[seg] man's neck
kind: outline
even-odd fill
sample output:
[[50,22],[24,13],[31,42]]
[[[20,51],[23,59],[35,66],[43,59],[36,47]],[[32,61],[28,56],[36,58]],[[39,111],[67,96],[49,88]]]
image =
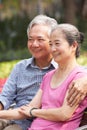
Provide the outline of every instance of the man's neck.
[[42,69],[42,68],[47,67],[50,65],[52,58],[52,57],[49,58],[45,57],[47,58],[36,59],[35,61],[35,65],[36,65]]

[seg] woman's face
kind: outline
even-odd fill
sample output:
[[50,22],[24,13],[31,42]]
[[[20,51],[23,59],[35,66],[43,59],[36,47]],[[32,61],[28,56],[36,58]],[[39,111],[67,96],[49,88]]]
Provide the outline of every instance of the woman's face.
[[77,49],[75,49],[73,44],[72,43],[71,47],[66,39],[64,34],[59,30],[56,30],[52,32],[51,35],[50,39],[50,43],[49,43],[51,51],[55,61],[58,63],[63,62],[61,63],[68,61],[66,60],[70,60],[68,59],[73,57],[71,56],[75,56],[75,50]]

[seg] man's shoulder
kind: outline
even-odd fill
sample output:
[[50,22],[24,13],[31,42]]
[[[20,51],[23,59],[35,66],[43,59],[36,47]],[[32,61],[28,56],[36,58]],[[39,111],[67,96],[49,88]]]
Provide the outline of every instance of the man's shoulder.
[[19,66],[22,65],[26,66],[30,64],[31,64],[32,60],[32,58],[28,58],[30,59],[24,59],[20,61],[15,65]]

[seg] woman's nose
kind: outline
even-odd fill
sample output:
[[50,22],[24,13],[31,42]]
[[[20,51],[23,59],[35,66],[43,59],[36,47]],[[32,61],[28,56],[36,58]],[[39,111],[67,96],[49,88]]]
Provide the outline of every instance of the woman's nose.
[[52,51],[56,51],[56,49],[55,45],[52,45],[51,50]]

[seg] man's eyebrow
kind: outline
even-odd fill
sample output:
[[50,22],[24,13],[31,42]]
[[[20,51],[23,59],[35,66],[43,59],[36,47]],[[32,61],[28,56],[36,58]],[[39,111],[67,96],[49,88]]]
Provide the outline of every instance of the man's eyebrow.
[[45,38],[43,36],[39,36],[36,38]]
[[[44,37],[42,36],[37,36],[37,38],[43,38],[44,40]],[[29,38],[35,38],[33,36],[29,36]]]

